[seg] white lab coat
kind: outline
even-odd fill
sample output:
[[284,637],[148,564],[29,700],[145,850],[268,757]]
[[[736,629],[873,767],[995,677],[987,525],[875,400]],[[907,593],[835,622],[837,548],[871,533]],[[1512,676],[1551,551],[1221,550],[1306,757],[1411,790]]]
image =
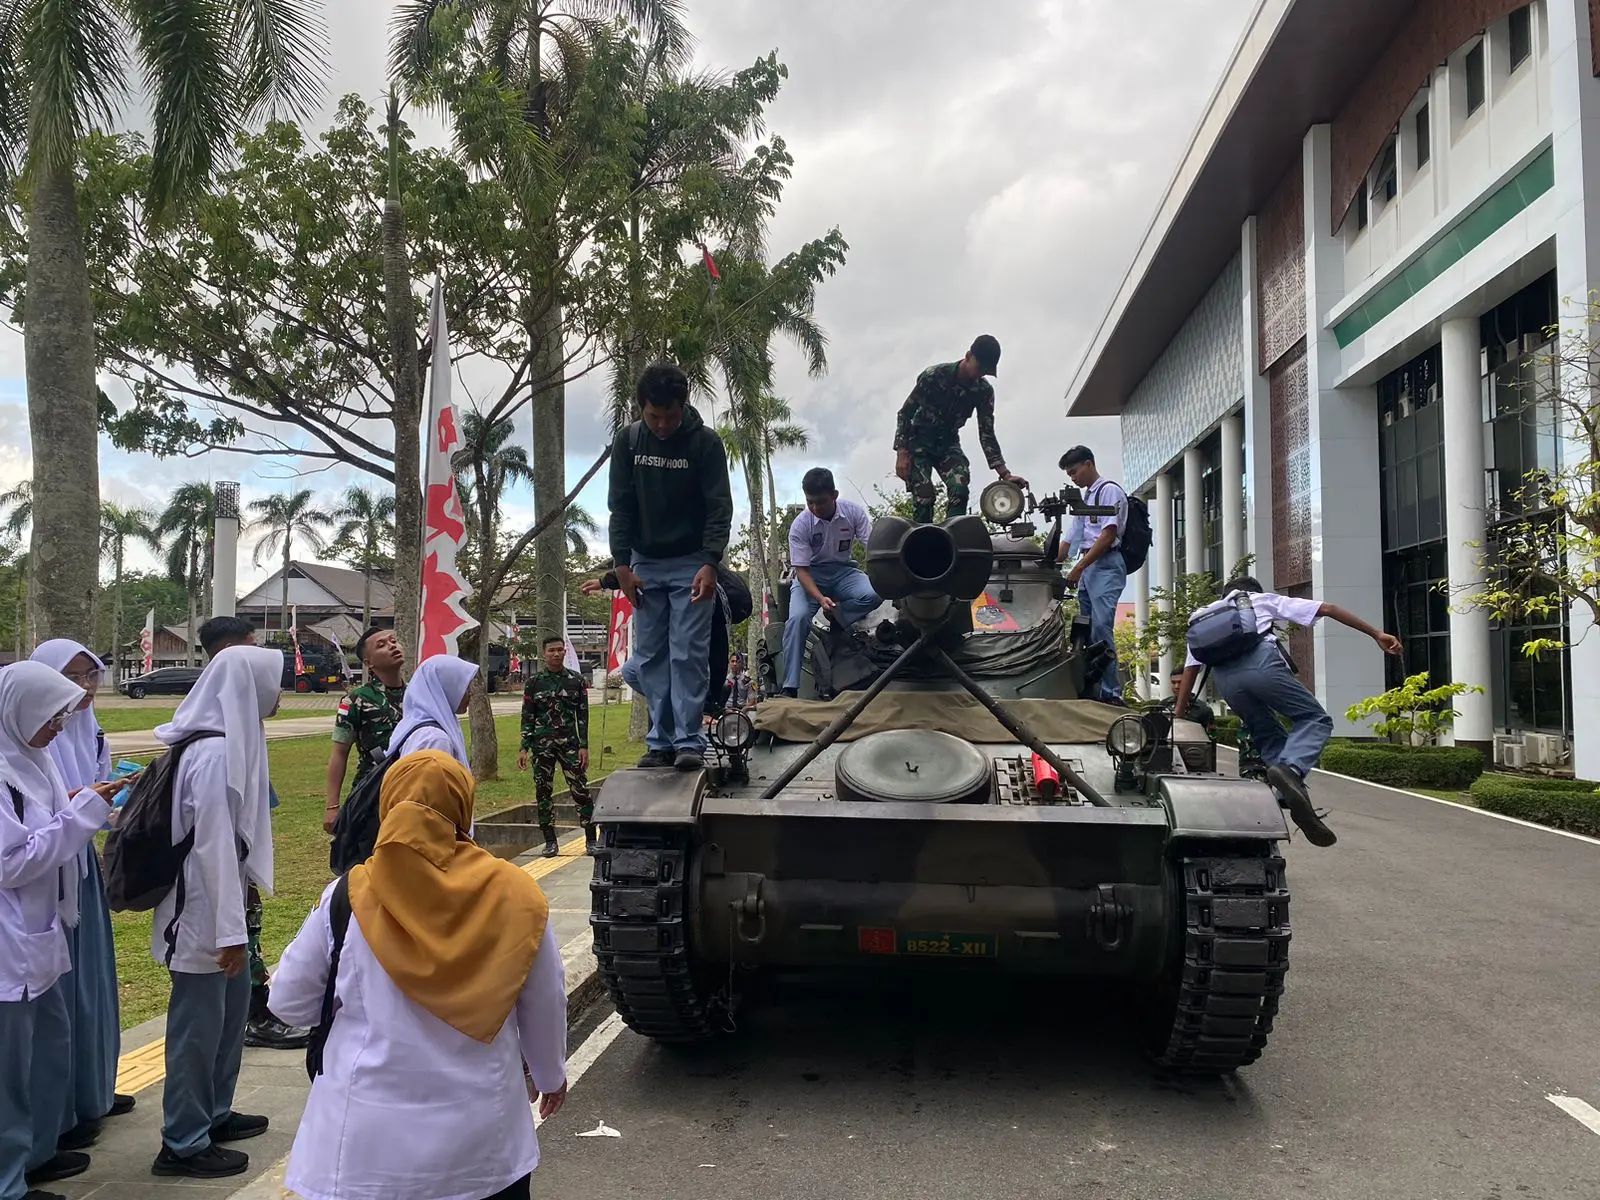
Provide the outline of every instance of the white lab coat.
[[35,997],[50,989],[70,968],[69,951],[60,912],[62,869],[85,850],[108,817],[112,806],[93,791],[81,790],[54,813],[30,797],[24,799],[23,821],[18,821],[9,791],[0,783],[0,1001],[14,1002]]
[[[549,924],[518,1003],[493,1042],[486,1045],[460,1033],[405,996],[383,970],[353,915],[346,933],[336,987],[336,1014],[324,1053],[324,1072],[312,1085],[293,1149],[284,1186],[308,1200],[475,1200],[492,1195],[531,1173],[538,1164],[538,1148],[521,1066],[524,1060],[540,1093],[556,1092],[565,1084],[566,996],[561,951]],[[272,1014],[290,1025],[310,1026],[318,1023],[332,948],[328,906],[332,884],[282,957],[269,987]]]
[[[169,966],[172,971],[199,974],[220,971],[215,957],[222,948],[247,944],[245,909],[248,875],[242,859],[239,828],[241,798],[227,784],[226,737],[199,740],[186,747],[176,769],[173,790],[173,831],[174,845],[194,829],[195,841],[184,865],[186,897],[178,923],[175,950]],[[165,934],[178,902],[176,886],[155,908],[150,949],[157,964],[166,964],[167,946]]]

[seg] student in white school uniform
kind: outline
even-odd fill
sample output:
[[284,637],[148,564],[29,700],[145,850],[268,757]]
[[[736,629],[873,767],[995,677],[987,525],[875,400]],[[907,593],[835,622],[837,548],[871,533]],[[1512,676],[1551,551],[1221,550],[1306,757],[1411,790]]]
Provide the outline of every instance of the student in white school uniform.
[[391,759],[423,750],[439,750],[449,754],[464,766],[470,766],[465,738],[458,717],[466,711],[471,687],[479,675],[476,664],[452,655],[437,654],[420,663],[406,688],[401,719],[391,735],[386,752]]
[[68,1101],[71,1047],[70,999],[63,978],[71,969],[66,930],[77,924],[82,855],[111,812],[110,799],[118,785],[98,784],[70,795],[46,749],[85,697],[84,690],[44,663],[20,662],[0,671],[0,1200],[61,1200],[52,1193],[30,1189],[31,1185],[79,1175],[89,1167],[89,1155],[56,1150]]
[[[132,1110],[135,1097],[114,1093],[120,1045],[120,1003],[112,927],[98,852],[90,845],[82,850],[80,868],[79,923],[67,933],[72,970],[63,985],[68,994],[73,1046],[67,1107],[63,1120],[61,1149],[73,1151],[94,1143],[102,1119]],[[68,639],[52,639],[38,645],[31,658],[61,673],[66,680],[84,689],[87,694],[47,749],[70,795],[111,777],[111,757],[108,742],[94,712],[94,702],[105,665],[82,644]]]
[[155,730],[157,740],[169,746],[201,731],[222,734],[188,744],[174,772],[172,825],[174,845],[193,831],[194,843],[183,864],[182,882],[155,908],[151,955],[171,973],[172,990],[167,1017],[162,1143],[152,1174],[214,1179],[247,1171],[249,1156],[219,1144],[257,1136],[267,1130],[267,1118],[236,1113],[232,1106],[242,1055],[251,988],[247,964],[246,893],[251,884],[270,896],[274,880],[267,751],[262,722],[277,710],[283,659],[278,649],[239,645],[218,652],[169,722]]
[[[381,788],[379,836],[371,859],[348,874],[349,915],[334,983],[334,1014],[292,1152],[284,1186],[308,1200],[525,1200],[539,1156],[530,1101],[538,1099],[541,1118],[555,1114],[566,1096],[566,998],[564,973],[544,894],[524,872],[484,851],[464,836],[472,820],[475,786],[470,772],[443,751],[413,752],[390,768]],[[271,1009],[286,1024],[309,1025],[319,1022],[334,948],[330,909],[337,884],[331,885],[283,955],[271,984]]]

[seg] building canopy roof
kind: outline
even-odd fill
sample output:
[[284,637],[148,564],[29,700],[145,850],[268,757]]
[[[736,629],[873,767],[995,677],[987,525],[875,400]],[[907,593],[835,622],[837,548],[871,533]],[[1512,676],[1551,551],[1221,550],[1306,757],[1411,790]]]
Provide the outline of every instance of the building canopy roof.
[[1202,118],[1111,305],[1070,382],[1066,396],[1068,416],[1116,415],[1239,247],[1241,226],[1300,161],[1304,134],[1311,126],[1333,120],[1415,5],[1415,0],[1261,0]]

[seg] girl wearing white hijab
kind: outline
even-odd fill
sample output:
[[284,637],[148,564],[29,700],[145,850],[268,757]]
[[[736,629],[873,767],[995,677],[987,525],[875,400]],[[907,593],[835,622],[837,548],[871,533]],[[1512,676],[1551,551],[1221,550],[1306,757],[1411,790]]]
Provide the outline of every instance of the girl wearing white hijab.
[[213,658],[170,722],[156,729],[156,739],[169,746],[200,733],[221,734],[196,740],[184,749],[173,776],[173,844],[193,833],[193,845],[183,864],[181,883],[155,909],[151,946],[154,959],[171,971],[172,991],[167,1016],[162,1147],[152,1169],[155,1175],[214,1179],[247,1171],[248,1156],[218,1144],[265,1133],[268,1119],[232,1112],[250,996],[250,981],[246,966],[245,892],[251,883],[270,896],[273,876],[267,749],[262,722],[277,709],[283,660],[280,650],[242,645],[223,649]]
[[401,718],[388,743],[387,757],[394,758],[424,750],[439,750],[449,754],[464,766],[470,766],[466,744],[458,718],[466,710],[470,688],[479,674],[476,664],[452,655],[439,654],[424,660],[417,668],[406,689]]
[[70,797],[47,747],[83,700],[85,691],[42,663],[20,662],[0,671],[0,1200],[52,1195],[28,1190],[30,1184],[78,1175],[90,1165],[87,1154],[56,1152],[66,1107],[71,1041],[68,997],[59,980],[71,967],[65,929],[77,924],[81,855],[108,818],[116,785],[107,783],[80,790]]
[[[79,922],[67,934],[72,971],[63,983],[69,999],[73,1051],[70,1063],[68,1103],[63,1122],[62,1149],[79,1149],[94,1142],[102,1118],[132,1110],[134,1097],[116,1095],[114,1085],[120,1048],[120,1007],[114,941],[99,857],[92,843],[84,848],[80,865]],[[40,643],[31,659],[60,672],[67,681],[85,689],[85,697],[47,749],[70,795],[111,777],[111,757],[107,740],[92,708],[105,665],[80,643],[64,638]]]

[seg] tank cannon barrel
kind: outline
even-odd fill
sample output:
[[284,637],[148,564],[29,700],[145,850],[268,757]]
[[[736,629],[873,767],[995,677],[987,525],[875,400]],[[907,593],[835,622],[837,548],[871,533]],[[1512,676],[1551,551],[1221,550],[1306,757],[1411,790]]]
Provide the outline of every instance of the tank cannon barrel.
[[956,602],[969,603],[985,591],[993,566],[993,543],[983,521],[975,516],[960,516],[939,524],[916,524],[897,517],[881,518],[875,523],[867,544],[866,571],[879,597],[898,602],[903,614],[921,629],[942,623]]

